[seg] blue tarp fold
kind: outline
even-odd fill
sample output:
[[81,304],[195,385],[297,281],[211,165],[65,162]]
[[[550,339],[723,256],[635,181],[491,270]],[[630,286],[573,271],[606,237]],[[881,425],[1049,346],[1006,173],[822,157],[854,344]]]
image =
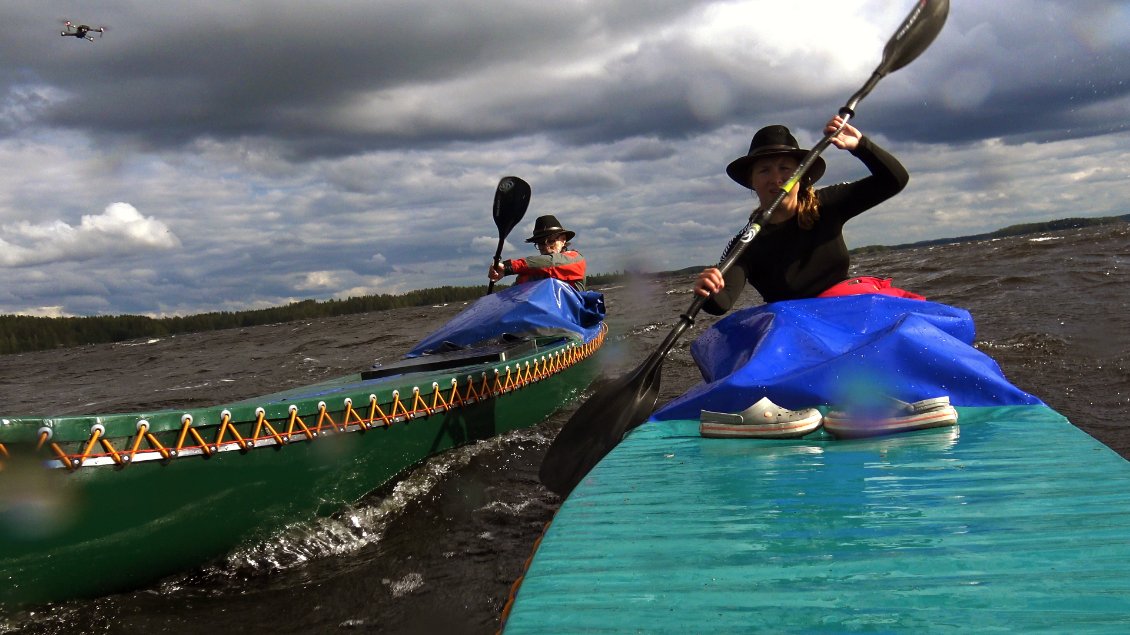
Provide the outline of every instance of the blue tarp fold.
[[539,281],[512,286],[479,299],[440,328],[423,339],[405,356],[410,358],[439,350],[450,349],[454,346],[467,347],[498,339],[504,335],[528,336],[567,333],[587,342],[598,335],[606,312],[602,293],[592,291],[578,292],[569,285],[553,278]]
[[948,394],[954,406],[1042,405],[1041,401],[1009,383],[994,360],[972,347],[975,329],[970,314],[965,310],[931,302],[876,295],[854,296],[780,302],[739,310],[716,323],[692,344],[692,353],[706,381],[653,414],[653,419],[699,419],[701,409],[737,413],[765,395],[782,407],[840,406],[885,395],[909,402]]

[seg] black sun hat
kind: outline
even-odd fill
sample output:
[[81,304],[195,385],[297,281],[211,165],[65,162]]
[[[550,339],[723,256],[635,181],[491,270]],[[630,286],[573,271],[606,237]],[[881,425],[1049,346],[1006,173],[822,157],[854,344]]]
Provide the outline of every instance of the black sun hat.
[[554,215],[545,215],[537,218],[535,222],[535,226],[531,237],[524,241],[528,243],[535,243],[549,236],[564,233],[566,236],[566,241],[572,240],[575,235],[575,232],[564,229]]
[[[787,127],[780,125],[771,125],[758,130],[752,139],[747,155],[740,157],[729,164],[726,169],[727,173],[734,181],[747,188],[752,189],[750,180],[753,162],[764,157],[784,154],[794,156],[799,163],[809,151],[800,148],[796,140]],[[806,172],[803,178],[806,184],[813,184],[824,174],[826,165],[822,157],[817,157]]]

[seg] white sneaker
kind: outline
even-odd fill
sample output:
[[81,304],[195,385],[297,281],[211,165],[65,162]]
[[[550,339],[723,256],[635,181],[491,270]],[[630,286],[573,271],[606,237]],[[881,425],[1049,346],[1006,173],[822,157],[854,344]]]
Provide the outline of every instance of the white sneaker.
[[818,409],[810,408],[797,411],[779,407],[767,398],[764,397],[740,413],[725,413],[702,410],[700,417],[700,433],[702,437],[719,438],[794,438],[806,435],[820,427],[822,417]]
[[838,438],[859,438],[954,425],[958,417],[957,412],[950,403],[948,396],[944,396],[910,403],[892,399],[893,405],[889,412],[869,414],[835,411],[828,412],[823,421],[826,430]]

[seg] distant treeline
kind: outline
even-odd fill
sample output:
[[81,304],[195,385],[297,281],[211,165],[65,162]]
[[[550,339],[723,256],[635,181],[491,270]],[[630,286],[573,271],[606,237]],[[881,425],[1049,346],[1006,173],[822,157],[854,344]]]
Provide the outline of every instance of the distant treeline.
[[1071,218],[1042,222],[1018,224],[1010,226],[987,233],[953,238],[945,238],[890,246],[876,245],[854,249],[850,253],[872,253],[910,248],[941,245],[990,239],[996,239],[1014,236],[1053,231],[1057,231],[1126,222],[1130,222],[1130,214],[1120,216],[1087,218]]
[[[486,286],[461,287],[444,286],[407,292],[399,295],[385,294],[324,301],[306,300],[278,307],[257,310],[212,312],[180,317],[155,318],[133,315],[70,317],[55,318],[9,315],[0,315],[0,355],[83,345],[162,337],[179,334],[271,324],[416,306],[426,306],[477,299],[485,294]],[[588,276],[589,285],[604,284],[624,276],[618,272]]]

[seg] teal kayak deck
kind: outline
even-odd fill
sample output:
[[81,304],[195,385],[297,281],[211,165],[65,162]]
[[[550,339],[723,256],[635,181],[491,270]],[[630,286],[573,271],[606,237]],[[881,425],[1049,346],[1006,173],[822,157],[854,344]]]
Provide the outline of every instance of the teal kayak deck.
[[868,632],[1130,632],[1130,463],[1045,406],[960,407],[958,426],[863,440],[835,440],[820,433],[798,440],[709,439],[698,436],[697,421],[651,421],[632,433],[591,472],[563,504],[533,557],[504,623],[505,634],[598,632],[635,633]]

